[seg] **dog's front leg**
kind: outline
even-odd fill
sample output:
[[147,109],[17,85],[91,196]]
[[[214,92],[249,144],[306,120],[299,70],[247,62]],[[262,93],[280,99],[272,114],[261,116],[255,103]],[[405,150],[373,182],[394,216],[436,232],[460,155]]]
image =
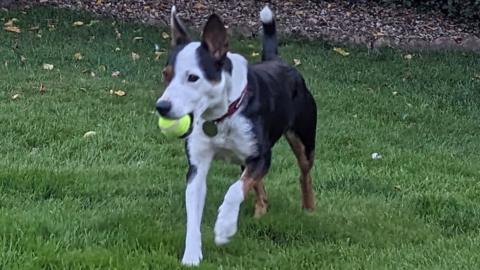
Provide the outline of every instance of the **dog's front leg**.
[[199,264],[203,257],[202,252],[201,227],[201,222],[207,189],[206,182],[207,174],[214,154],[210,149],[202,147],[196,147],[197,144],[187,142],[186,147],[187,154],[189,161],[189,170],[187,176],[187,184],[185,196],[186,202],[187,224],[185,244],[185,250],[182,261],[182,264],[192,266],[200,265]]
[[230,186],[225,196],[222,204],[218,210],[218,214],[214,230],[215,234],[215,243],[218,245],[226,244],[229,240],[237,231],[237,225],[240,206],[244,200],[249,191],[257,181],[261,180],[268,170],[270,163],[271,154],[269,152],[264,155],[250,160],[249,161],[240,179]]

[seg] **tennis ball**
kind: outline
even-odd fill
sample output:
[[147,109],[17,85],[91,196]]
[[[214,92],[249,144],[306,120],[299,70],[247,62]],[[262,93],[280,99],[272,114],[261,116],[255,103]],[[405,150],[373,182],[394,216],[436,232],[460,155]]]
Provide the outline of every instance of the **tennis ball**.
[[178,119],[174,119],[166,118],[160,116],[159,119],[158,124],[160,128],[162,133],[167,137],[172,138],[174,137],[179,138],[187,134],[190,128],[191,124],[191,119],[190,115],[185,115]]

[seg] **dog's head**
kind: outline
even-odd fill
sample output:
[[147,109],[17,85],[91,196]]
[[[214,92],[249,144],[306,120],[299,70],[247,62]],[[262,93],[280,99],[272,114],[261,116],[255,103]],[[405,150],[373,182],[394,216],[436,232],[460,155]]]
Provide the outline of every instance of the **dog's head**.
[[163,77],[166,87],[164,93],[157,101],[156,106],[158,111],[163,117],[178,118],[186,114],[203,115],[211,113],[216,110],[226,110],[223,105],[229,87],[232,69],[230,60],[227,56],[228,44],[226,28],[220,18],[215,14],[210,16],[204,28],[201,42],[191,42],[185,28],[176,13],[175,7],[172,7],[171,26],[172,47],[165,67],[163,71]]

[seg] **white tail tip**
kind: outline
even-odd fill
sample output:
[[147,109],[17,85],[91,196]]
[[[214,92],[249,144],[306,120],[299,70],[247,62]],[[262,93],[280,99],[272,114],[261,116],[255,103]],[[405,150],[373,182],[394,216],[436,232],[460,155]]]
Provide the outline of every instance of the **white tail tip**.
[[262,23],[271,23],[273,20],[273,13],[269,7],[267,6],[266,6],[261,10],[260,14],[260,18]]

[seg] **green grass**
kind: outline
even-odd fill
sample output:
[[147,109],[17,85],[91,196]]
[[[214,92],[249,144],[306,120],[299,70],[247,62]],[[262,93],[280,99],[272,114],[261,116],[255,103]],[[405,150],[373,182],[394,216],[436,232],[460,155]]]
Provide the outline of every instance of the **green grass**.
[[[239,231],[230,244],[221,248],[214,246],[212,234],[216,211],[228,186],[239,176],[239,167],[215,162],[208,181],[209,190],[203,224],[204,259],[200,269],[477,269],[480,262],[480,78],[479,55],[460,53],[415,53],[412,60],[405,60],[401,51],[385,50],[375,53],[360,49],[348,48],[352,55],[345,57],[335,53],[328,44],[289,40],[282,43],[281,54],[288,61],[298,58],[303,62],[299,67],[318,103],[318,141],[314,174],[317,210],[312,216],[302,213],[295,161],[284,140],[276,146],[271,170],[266,181],[270,204],[269,213],[261,220],[254,220],[252,198],[245,202],[241,212]],[[161,76],[165,55],[158,62],[154,60],[153,43],[167,49],[167,41],[161,38],[161,29],[139,25],[116,23],[103,19],[91,26],[73,27],[72,22],[81,20],[88,24],[93,17],[75,12],[36,8],[22,13],[18,11],[0,11],[0,19],[16,18],[23,32],[19,34],[0,32],[0,269],[177,269],[183,250],[185,223],[184,196],[186,165],[182,141],[165,141],[156,126],[154,103],[162,91]],[[231,47],[252,59],[251,53],[259,48],[258,40],[234,40]],[[127,91],[127,96],[119,97],[109,94],[110,89]],[[370,156],[374,152],[382,153],[383,159],[373,161]],[[82,138],[86,131],[96,131],[97,136]],[[130,52],[140,53],[141,58],[133,62]],[[43,63],[54,64],[52,71],[42,69]],[[110,77],[114,70],[122,71],[119,78]],[[40,26],[41,36],[28,28]],[[73,57],[79,51],[85,58],[78,61]],[[38,92],[42,83],[48,88],[44,94]],[[115,27],[122,33],[121,39],[116,39]],[[135,36],[142,36],[144,40],[132,41]],[[51,32],[48,28],[49,22],[56,26]],[[21,94],[17,100],[10,99],[14,94]]]

